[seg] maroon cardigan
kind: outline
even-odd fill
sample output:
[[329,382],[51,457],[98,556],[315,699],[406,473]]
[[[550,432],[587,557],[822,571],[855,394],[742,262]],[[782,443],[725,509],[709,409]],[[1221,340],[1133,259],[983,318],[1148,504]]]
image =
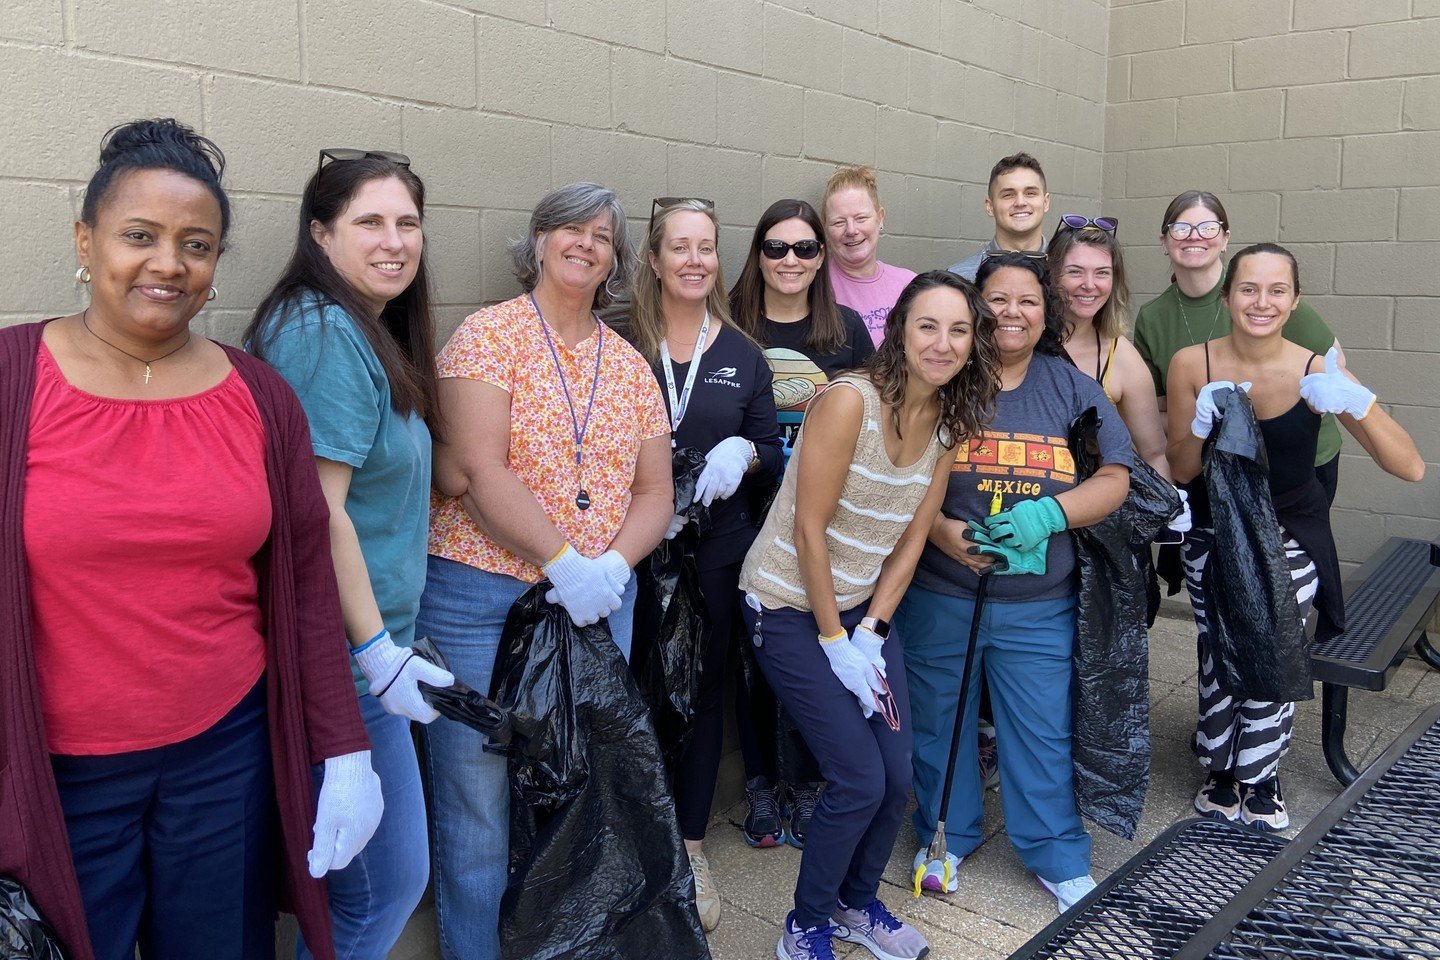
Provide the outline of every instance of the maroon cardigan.
[[[310,767],[330,757],[370,749],[352,684],[328,533],[328,509],[318,481],[306,418],[290,386],[265,363],[227,346],[230,360],[250,390],[260,414],[266,438],[266,466],[273,511],[271,535],[256,558],[266,635],[269,733],[283,846],[279,882],[282,904],[296,914],[307,943],[321,960],[334,960],[325,883],[309,877],[306,862],[316,807]],[[22,531],[26,455],[36,355],[44,322],[0,329],[0,874],[9,874],[26,887],[75,960],[94,960],[44,733],[32,642],[32,612]]]

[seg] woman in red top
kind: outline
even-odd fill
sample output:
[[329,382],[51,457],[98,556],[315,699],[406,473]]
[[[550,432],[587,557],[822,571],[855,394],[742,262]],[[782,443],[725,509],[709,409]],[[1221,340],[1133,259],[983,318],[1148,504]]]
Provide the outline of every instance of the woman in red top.
[[[172,119],[119,126],[107,136],[76,227],[77,279],[90,287],[91,303],[82,313],[4,332],[0,380],[29,386],[5,391],[0,424],[6,479],[0,489],[5,528],[20,530],[21,561],[0,570],[27,608],[0,632],[7,679],[0,696],[29,722],[5,728],[11,766],[4,776],[40,784],[34,804],[21,802],[21,842],[0,833],[0,873],[14,872],[54,923],[72,956],[132,960],[138,942],[148,960],[273,958],[278,856],[284,835],[285,888],[312,943],[329,941],[319,884],[305,880],[304,846],[311,877],[345,865],[372,834],[381,812],[379,788],[349,682],[322,498],[295,396],[259,362],[192,333],[189,322],[216,292],[212,280],[230,218],[218,148]],[[308,764],[324,761],[325,773],[314,823]]]

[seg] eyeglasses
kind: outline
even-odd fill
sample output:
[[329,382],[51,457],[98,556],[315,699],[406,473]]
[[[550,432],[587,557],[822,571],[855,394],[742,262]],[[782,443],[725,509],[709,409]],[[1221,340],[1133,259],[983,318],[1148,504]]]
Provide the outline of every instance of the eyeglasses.
[[409,157],[400,153],[385,151],[370,151],[352,148],[327,148],[320,151],[317,166],[317,179],[327,160],[334,162],[345,162],[371,158],[383,159],[408,169],[411,162]]
[[1078,230],[1092,226],[1102,231],[1114,235],[1117,231],[1119,222],[1118,218],[1103,216],[1091,218],[1080,215],[1067,214],[1061,217],[1061,225],[1072,230]]
[[647,233],[647,238],[653,227],[655,218],[658,213],[686,202],[697,202],[713,215],[715,208],[714,201],[706,198],[692,197],[661,197],[652,199],[652,206]]
[[768,259],[778,261],[784,259],[792,250],[798,259],[807,261],[815,259],[819,254],[823,246],[820,241],[813,239],[803,239],[790,244],[777,239],[766,239],[761,242],[760,251]]
[[1170,237],[1176,240],[1184,240],[1196,235],[1203,239],[1209,240],[1218,237],[1225,228],[1222,222],[1214,220],[1210,220],[1195,224],[1177,221],[1167,224],[1165,228]]

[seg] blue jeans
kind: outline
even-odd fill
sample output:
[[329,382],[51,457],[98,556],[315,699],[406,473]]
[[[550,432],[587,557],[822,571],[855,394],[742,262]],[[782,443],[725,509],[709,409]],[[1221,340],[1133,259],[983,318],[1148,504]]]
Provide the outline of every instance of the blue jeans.
[[[482,751],[483,737],[468,727],[442,719],[426,727],[427,771],[432,793],[431,839],[440,948],[445,960],[500,960],[499,907],[508,876],[508,782],[506,758]],[[509,576],[497,574],[431,555],[428,561],[427,579],[417,619],[416,636],[429,636],[444,656],[456,677],[480,692],[487,693],[506,617],[512,605],[533,585]],[[636,591],[633,575],[624,594],[622,608],[608,618],[609,629],[627,660],[629,655]]]
[[[408,718],[387,713],[377,699],[367,694],[359,698],[361,712],[371,743],[371,764],[381,782],[385,811],[376,833],[346,868],[327,874],[333,940],[338,960],[384,960],[400,936],[407,921],[422,897],[430,874],[423,790]],[[308,960],[312,955],[302,936],[297,941],[296,958]],[[313,768],[317,796],[323,780],[323,766]]]
[[[1074,798],[1071,743],[1072,654],[1075,629],[1075,598],[1069,595],[1060,599],[1020,602],[988,602],[983,610],[975,654],[990,687],[1000,761],[1001,795],[1007,835],[1030,872],[1055,883],[1089,874],[1091,841],[1079,817]],[[974,602],[911,586],[897,611],[894,621],[902,636],[914,734],[914,788],[918,804],[913,823],[923,846],[935,832]],[[947,850],[961,857],[974,851],[982,841],[983,802],[978,770],[976,725],[981,669],[972,669],[946,830]]]
[[211,728],[191,738],[166,746],[110,755],[52,755],[51,761],[96,960],[134,960],[137,941],[146,960],[272,960],[274,953],[275,880],[279,839],[268,736],[265,681],[263,677],[241,702]]

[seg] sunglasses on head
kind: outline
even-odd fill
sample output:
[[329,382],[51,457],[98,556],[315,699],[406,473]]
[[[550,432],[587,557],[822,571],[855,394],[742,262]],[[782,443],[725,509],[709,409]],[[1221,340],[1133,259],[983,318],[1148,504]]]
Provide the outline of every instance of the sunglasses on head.
[[1195,235],[1207,240],[1220,236],[1224,229],[1224,224],[1216,220],[1209,220],[1194,224],[1181,221],[1172,222],[1166,225],[1166,231],[1173,240],[1185,240]]
[[777,239],[765,239],[760,244],[760,251],[767,259],[779,261],[785,258],[789,252],[793,251],[796,257],[801,260],[814,260],[822,250],[823,245],[820,241],[813,239],[804,239],[791,243],[787,243]]
[[345,162],[371,158],[383,159],[403,167],[408,168],[411,162],[408,156],[396,152],[384,151],[370,151],[352,148],[327,148],[320,151],[317,166],[317,177],[325,165],[327,160],[333,162]]
[[1117,231],[1119,222],[1118,218],[1103,216],[1092,218],[1079,215],[1068,214],[1061,217],[1059,226],[1075,230],[1079,230],[1089,227],[1094,227],[1102,231],[1114,235]]
[[714,201],[706,198],[692,197],[662,197],[652,199],[652,207],[649,220],[649,228],[647,228],[647,236],[653,227],[656,214],[685,202],[696,202],[700,204],[709,212],[713,214],[715,207]]

